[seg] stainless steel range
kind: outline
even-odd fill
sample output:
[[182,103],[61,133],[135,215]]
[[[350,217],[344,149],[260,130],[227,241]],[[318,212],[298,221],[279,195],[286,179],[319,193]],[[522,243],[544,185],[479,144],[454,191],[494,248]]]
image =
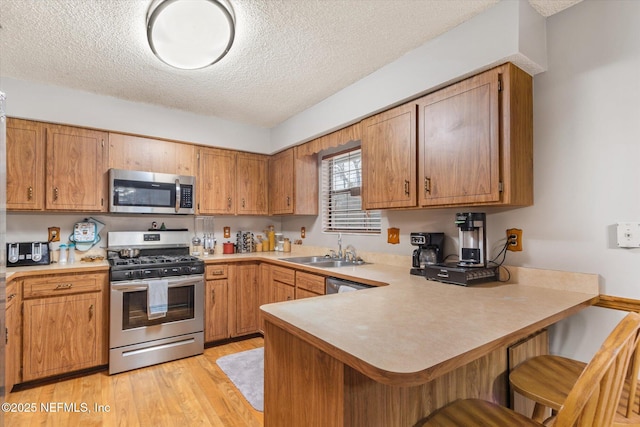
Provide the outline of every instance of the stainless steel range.
[[189,232],[173,231],[147,232],[108,232],[108,258],[110,265],[110,328],[109,375],[155,364],[203,353],[204,347],[204,261],[189,255]]

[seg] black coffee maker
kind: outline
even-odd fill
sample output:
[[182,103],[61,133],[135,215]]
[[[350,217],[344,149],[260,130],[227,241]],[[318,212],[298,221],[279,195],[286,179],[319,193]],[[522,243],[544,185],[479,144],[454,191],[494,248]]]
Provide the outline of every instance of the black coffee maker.
[[428,232],[412,232],[410,235],[411,245],[419,247],[413,251],[413,258],[411,274],[424,276],[424,270],[426,266],[441,264],[444,260],[444,233],[438,232],[434,233]]

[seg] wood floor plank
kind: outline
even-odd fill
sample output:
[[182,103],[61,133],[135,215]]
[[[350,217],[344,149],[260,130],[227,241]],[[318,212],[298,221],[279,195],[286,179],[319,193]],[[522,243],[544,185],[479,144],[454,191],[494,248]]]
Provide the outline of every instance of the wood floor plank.
[[251,406],[215,362],[219,357],[264,346],[263,338],[252,338],[209,348],[201,355],[109,376],[106,371],[29,388],[18,388],[7,396],[7,402],[18,405],[35,404],[35,412],[5,412],[5,425],[10,426],[112,426],[135,427],[178,426],[263,427],[263,415]]

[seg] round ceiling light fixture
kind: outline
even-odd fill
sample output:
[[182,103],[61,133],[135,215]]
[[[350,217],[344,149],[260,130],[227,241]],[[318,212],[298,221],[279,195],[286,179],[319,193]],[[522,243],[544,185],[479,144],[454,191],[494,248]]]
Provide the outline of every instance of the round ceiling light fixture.
[[147,38],[152,51],[163,62],[178,69],[191,70],[203,68],[216,63],[226,55],[234,41],[235,25],[230,6],[228,9],[220,0],[161,0],[152,3],[147,16]]

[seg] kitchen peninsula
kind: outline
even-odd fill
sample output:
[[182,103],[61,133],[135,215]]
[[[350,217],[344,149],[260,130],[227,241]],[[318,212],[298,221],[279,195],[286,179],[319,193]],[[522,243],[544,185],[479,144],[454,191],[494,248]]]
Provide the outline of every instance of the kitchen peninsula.
[[388,283],[389,286],[344,294],[262,306],[261,310],[265,321],[265,426],[321,425],[326,426],[411,426],[434,410],[458,398],[477,397],[508,405],[510,400],[506,373],[518,360],[549,351],[546,327],[594,303],[598,295],[598,275],[514,268],[509,282],[463,287],[428,281],[421,277],[411,276],[401,267],[371,265],[352,268],[359,278]]

